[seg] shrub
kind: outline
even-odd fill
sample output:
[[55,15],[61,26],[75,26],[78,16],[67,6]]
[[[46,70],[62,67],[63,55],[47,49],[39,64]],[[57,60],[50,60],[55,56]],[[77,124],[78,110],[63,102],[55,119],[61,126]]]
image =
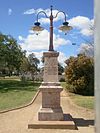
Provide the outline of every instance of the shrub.
[[66,80],[68,84],[74,86],[70,88],[72,89],[69,89],[69,91],[79,94],[84,95],[94,95],[94,67],[93,58],[88,57],[83,54],[81,54],[76,57],[71,57],[67,60],[66,61],[67,67],[65,68],[65,72]]
[[65,78],[60,78],[59,82],[65,82]]

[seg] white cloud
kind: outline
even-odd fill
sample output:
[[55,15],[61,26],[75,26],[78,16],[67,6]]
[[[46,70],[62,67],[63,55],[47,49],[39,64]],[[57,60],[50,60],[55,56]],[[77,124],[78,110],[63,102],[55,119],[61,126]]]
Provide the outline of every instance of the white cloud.
[[77,16],[75,17],[74,17],[71,19],[69,21],[72,26],[77,27],[81,29],[82,28],[86,28],[88,25],[90,21],[89,18],[81,16]]
[[20,41],[23,41],[23,37],[19,35],[18,38]]
[[59,52],[59,55],[58,60],[61,64],[61,65],[65,66],[65,64],[66,66],[65,61],[67,58],[65,54],[61,52]]
[[72,26],[80,30],[80,33],[86,36],[94,35],[93,34],[93,30],[89,29],[92,28],[90,27],[94,25],[94,21],[92,18],[92,20],[86,17],[82,16],[75,16],[77,17],[73,17],[73,18],[69,20],[69,22],[71,25]]
[[36,14],[44,9],[40,8],[36,9],[33,8],[31,9],[26,10],[23,14],[27,15]]
[[84,53],[88,56],[93,57],[94,55],[94,49],[93,45],[89,45],[89,44],[82,43],[79,49],[78,48],[79,53]]
[[12,9],[10,7],[8,10],[8,15],[10,16],[12,13]]
[[93,31],[91,29],[87,28],[88,29],[83,29],[81,30],[81,34],[86,35],[84,36],[89,36],[93,35]]
[[38,36],[34,34],[30,34],[25,38],[21,37],[23,38],[21,43],[20,44],[23,50],[31,51],[34,50],[47,49],[48,45],[49,41],[48,43],[49,34],[47,30],[45,30],[41,32],[42,33],[38,35]]
[[24,12],[23,14],[28,14],[26,15],[33,14],[35,13],[35,9],[31,8],[33,9],[30,9]]
[[[47,30],[43,30],[38,36],[34,34],[30,34],[25,38],[24,38],[21,36],[19,36],[19,40],[20,42],[19,43],[21,46],[23,50],[31,51],[38,50],[48,50],[49,44],[49,32]],[[66,39],[60,37],[59,35],[53,34],[54,49],[55,48],[56,48],[60,46],[61,45],[66,45],[72,43],[68,40],[64,40]]]

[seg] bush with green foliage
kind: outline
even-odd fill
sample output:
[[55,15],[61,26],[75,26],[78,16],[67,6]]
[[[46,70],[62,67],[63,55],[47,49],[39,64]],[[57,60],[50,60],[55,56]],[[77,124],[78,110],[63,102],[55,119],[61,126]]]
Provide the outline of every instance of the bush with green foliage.
[[68,84],[72,87],[68,89],[70,90],[68,91],[73,92],[77,94],[86,95],[94,95],[94,63],[93,58],[85,56],[84,54],[80,54],[76,57],[71,57],[67,60],[65,62],[67,65],[65,69],[65,75],[67,84]]

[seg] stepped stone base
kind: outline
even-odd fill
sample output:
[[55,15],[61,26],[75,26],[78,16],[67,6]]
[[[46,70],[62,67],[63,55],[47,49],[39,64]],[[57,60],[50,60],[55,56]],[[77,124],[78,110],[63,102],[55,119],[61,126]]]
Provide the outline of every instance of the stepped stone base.
[[75,124],[71,115],[69,114],[64,114],[63,117],[64,115],[64,120],[60,121],[40,121],[36,119],[31,120],[30,123],[29,125],[28,123],[28,129],[67,129],[76,130],[77,128]]
[[62,109],[60,105],[60,93],[63,89],[60,85],[60,83],[58,82],[54,83],[56,82],[42,82],[41,86],[39,87],[40,91],[42,94],[42,105],[38,113],[38,120],[43,121],[56,121],[63,120],[63,113]]
[[40,121],[57,121],[65,119],[63,117],[63,113],[62,108],[41,108],[39,112],[38,113],[38,117]]

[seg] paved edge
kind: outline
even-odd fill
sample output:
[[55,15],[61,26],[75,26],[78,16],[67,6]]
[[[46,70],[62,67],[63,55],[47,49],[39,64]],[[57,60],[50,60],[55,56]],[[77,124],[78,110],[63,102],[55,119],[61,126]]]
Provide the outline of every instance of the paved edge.
[[25,105],[18,107],[6,110],[2,111],[0,111],[0,114],[12,111],[24,108],[29,106],[33,104],[38,95],[40,91],[39,89],[37,92],[31,101],[31,102]]

